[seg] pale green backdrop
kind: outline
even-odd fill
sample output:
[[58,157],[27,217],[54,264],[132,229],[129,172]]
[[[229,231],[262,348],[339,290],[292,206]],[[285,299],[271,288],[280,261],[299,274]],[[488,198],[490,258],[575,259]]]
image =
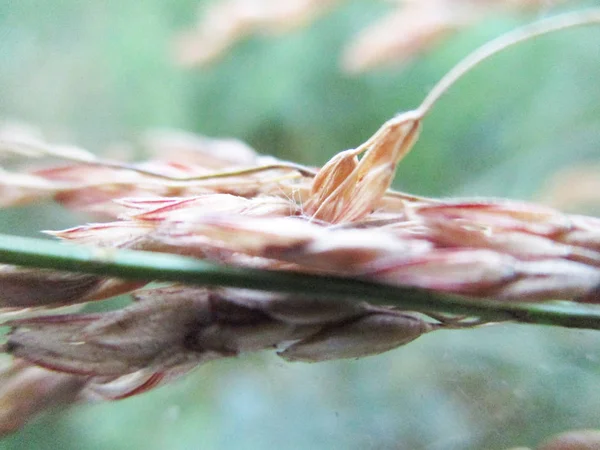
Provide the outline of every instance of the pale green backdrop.
[[[206,365],[180,381],[138,397],[119,402],[76,407],[42,417],[0,443],[0,449],[316,449],[503,449],[519,445],[534,445],[550,434],[573,428],[600,427],[600,333],[529,326],[508,325],[469,331],[448,331],[426,336],[405,347],[377,357],[313,365],[289,364],[267,353]],[[304,163],[321,164],[336,152],[359,144],[392,114],[416,106],[436,80],[470,49],[528,19],[501,15],[467,30],[401,70],[389,69],[356,77],[346,76],[338,70],[338,58],[344,43],[363,26],[390,8],[385,2],[351,1],[306,29],[272,40],[260,36],[240,44],[219,63],[207,69],[183,70],[173,64],[169,51],[173,35],[194,23],[198,0],[0,0],[0,119],[20,120],[40,127],[52,141],[77,143],[99,153],[112,143],[131,140],[150,128],[176,127],[213,136],[233,136],[247,141],[260,151]],[[569,31],[522,45],[485,63],[451,90],[425,122],[422,139],[399,169],[395,187],[422,195],[480,195],[532,199],[539,197],[545,179],[567,165],[600,163],[600,31],[600,27]],[[0,232],[35,236],[38,230],[71,226],[87,219],[52,206],[36,205],[0,213]],[[599,2],[569,2],[565,10]]]

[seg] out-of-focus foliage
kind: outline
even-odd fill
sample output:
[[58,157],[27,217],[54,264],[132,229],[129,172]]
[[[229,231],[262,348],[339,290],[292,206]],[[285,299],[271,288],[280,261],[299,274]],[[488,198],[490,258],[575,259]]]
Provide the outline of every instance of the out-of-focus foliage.
[[[128,0],[99,2],[23,0],[0,0],[0,118],[38,125],[51,140],[74,143],[113,155],[124,148],[117,143],[134,140],[146,129],[173,126],[209,135],[239,137],[263,152],[304,163],[321,164],[336,152],[359,144],[393,113],[415,107],[435,81],[459,58],[488,39],[529,19],[501,15],[464,31],[410,66],[350,78],[338,71],[337,60],[343,43],[365,23],[386,14],[386,3],[352,1],[303,30],[273,39],[254,38],[234,48],[217,66],[196,71],[180,71],[172,61],[172,36],[193,22],[198,0]],[[114,403],[82,406],[47,415],[0,442],[0,449],[88,449],[291,448],[503,449],[520,445],[534,446],[552,434],[574,428],[599,427],[600,334],[591,332],[511,325],[467,331],[447,331],[425,337],[409,346],[377,357],[313,365],[284,363],[266,354],[206,365],[181,381],[136,398]],[[425,121],[421,140],[399,169],[395,187],[422,195],[488,195],[518,198],[543,198],[543,182],[564,167],[597,164],[600,160],[600,28],[568,31],[522,45],[483,64],[448,93]],[[83,222],[56,207],[37,206],[0,213],[0,230],[22,235]],[[563,10],[599,3],[567,1]]]
[[[349,40],[343,51],[343,57],[339,60],[342,70],[355,74],[409,61],[413,57],[426,52],[448,37],[489,16],[521,10],[525,11],[554,6],[565,0],[396,0],[388,2],[395,5],[387,14],[368,24]],[[177,39],[175,47],[176,60],[183,66],[202,67],[212,64],[220,58],[236,43],[254,35],[276,36],[309,24],[332,9],[340,6],[342,0],[289,0],[282,2],[275,0],[221,0],[204,4],[196,24]]]

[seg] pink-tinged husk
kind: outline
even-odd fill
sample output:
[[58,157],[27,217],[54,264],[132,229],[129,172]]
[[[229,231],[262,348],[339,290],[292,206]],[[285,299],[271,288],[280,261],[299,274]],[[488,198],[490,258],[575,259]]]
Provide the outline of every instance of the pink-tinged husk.
[[98,223],[79,226],[63,230],[55,231],[44,230],[45,233],[64,240],[71,241],[74,243],[99,247],[112,247],[116,248],[123,247],[132,248],[132,243],[143,240],[154,227],[152,224],[136,221],[128,222],[124,221],[118,222]]
[[[122,310],[99,314],[66,315],[48,316],[13,321],[6,324],[12,327],[5,349],[16,357],[45,368],[90,377],[100,393],[102,384],[110,384],[106,389],[110,397],[130,395],[132,391],[148,388],[164,379],[189,370],[196,365],[219,358],[235,356],[239,353],[286,347],[293,343],[290,351],[283,355],[291,355],[306,342],[311,352],[320,347],[322,360],[375,354],[406,343],[434,327],[416,316],[354,302],[333,302],[323,299],[279,295],[235,289],[211,290],[181,286],[166,287],[136,292],[136,303]],[[138,374],[120,381],[118,378],[129,374]],[[362,331],[351,340],[350,335],[358,330]],[[374,330],[381,327],[379,338]]]
[[[438,245],[446,247],[464,247],[488,249],[511,255],[523,260],[550,259],[567,259],[580,262],[594,266],[600,266],[600,252],[595,251],[583,241],[584,247],[561,242],[544,236],[521,231],[514,231],[510,229],[495,229],[494,226],[489,226],[460,219],[448,220],[441,218],[429,219],[423,221],[428,227],[428,237]],[[578,231],[570,231],[569,234]]]
[[126,293],[143,286],[146,282],[133,281],[99,277],[95,275],[73,273],[41,269],[30,269],[7,265],[0,265],[0,309],[49,307],[53,307],[86,303],[90,301],[100,300]]
[[[364,146],[369,148],[357,165],[353,155],[357,155],[363,150],[349,150],[334,158],[320,170],[313,182],[311,196],[304,205],[305,214],[312,216],[313,219],[333,224],[357,221],[362,219],[372,212],[377,204],[381,201],[391,184],[397,164],[411,149],[419,134],[421,117],[418,113],[410,112],[401,115],[385,124],[379,130]],[[339,169],[342,175],[336,173]]]
[[492,288],[506,283],[515,279],[516,275],[514,265],[516,261],[509,256],[500,254],[487,250],[438,249],[425,255],[413,257],[401,257],[374,263],[362,274],[364,278],[396,285],[408,285],[455,293],[485,296]]
[[97,377],[91,378],[80,396],[82,400],[91,401],[120,400],[146,392],[176,379],[197,367],[198,363],[196,360],[191,362],[182,364],[172,368],[159,370],[151,369],[143,369],[133,373],[115,377]]
[[[156,251],[152,246],[151,232],[158,227],[168,228],[177,224],[184,223],[206,215],[223,214],[236,214],[261,217],[261,216],[278,217],[293,215],[297,212],[297,206],[288,200],[274,197],[262,197],[251,199],[225,194],[211,194],[199,196],[182,198],[121,199],[118,203],[132,212],[121,215],[121,220],[114,222],[90,224],[57,231],[43,231],[47,234],[80,244],[104,247],[122,247]],[[149,242],[145,246],[145,237]]]
[[431,325],[414,315],[392,311],[370,314],[351,321],[325,328],[318,333],[306,339],[293,344],[278,355],[289,361],[317,362],[336,359],[357,358],[381,353],[411,342],[423,334],[433,329]]
[[318,172],[311,184],[310,196],[303,205],[304,212],[318,220],[327,220],[328,216],[337,216],[342,213],[336,210],[332,211],[326,211],[321,206],[331,201],[331,196],[343,196],[343,200],[336,199],[334,205],[336,206],[350,201],[350,192],[346,191],[340,191],[339,188],[347,179],[355,179],[356,175],[355,171],[358,164],[358,158],[354,150],[347,150],[334,155]]
[[595,291],[600,284],[600,270],[577,262],[560,260],[543,260],[519,262],[516,266],[518,278],[512,282],[492,293],[493,298],[519,301],[546,300],[552,299],[561,300],[568,299],[577,300],[586,297],[588,302],[593,302],[593,297],[587,297]]
[[181,64],[187,66],[206,65],[219,58],[227,50],[240,40],[252,34],[279,33],[288,31],[309,23],[314,19],[341,0],[289,0],[285,2],[269,0],[255,0],[251,2],[244,0],[225,0],[211,5],[194,29],[181,35],[176,42],[175,51],[176,60]]
[[560,1],[533,0],[417,0],[415,1],[403,1],[387,15],[362,30],[347,44],[343,54],[341,64],[343,69],[352,74],[356,74],[376,70],[386,66],[406,64],[416,57],[422,55],[441,43],[448,37],[465,28],[488,17],[516,10],[528,10],[534,8],[546,7]]
[[568,233],[557,237],[557,239],[569,245],[578,246],[594,250],[600,252],[600,218],[585,216],[576,215],[572,216],[569,216],[574,228]]
[[540,444],[536,449],[539,450],[595,450],[600,448],[600,430],[588,429],[582,429],[578,430],[570,430],[551,437]]
[[[197,217],[201,218],[206,215],[213,215],[215,210],[227,215],[232,214],[253,217],[281,217],[297,213],[297,206],[288,200],[274,197],[262,197],[251,199],[224,194],[212,194],[208,195],[174,199],[162,198],[134,200],[125,198],[120,204],[133,211],[123,216],[122,221],[91,224],[58,231],[44,231],[48,234],[75,243],[107,248],[114,247],[166,253],[174,253],[222,262],[247,264],[251,261],[241,253],[217,240],[209,239],[197,234],[192,236],[186,231],[187,223],[191,222]],[[253,259],[250,265],[263,266],[258,259]]]
[[4,170],[0,169],[0,206],[4,207],[25,205],[37,200],[50,198],[58,192],[70,189],[70,183],[58,183],[47,180],[34,174],[11,173]]
[[433,3],[421,0],[420,2],[410,2],[360,32],[346,47],[343,54],[341,63],[344,70],[354,74],[365,72],[392,63],[405,62],[417,55],[424,52],[450,34],[464,26],[475,18],[473,14],[466,14],[465,8],[458,8],[438,2]]
[[[176,228],[159,229],[155,239],[174,248],[206,250],[212,246],[233,253],[238,252],[268,260],[277,260],[293,263],[292,270],[348,275],[391,284],[414,286],[474,296],[496,296],[509,299],[543,300],[549,298],[576,299],[597,285],[599,273],[597,252],[555,241],[554,235],[563,237],[574,230],[568,219],[554,211],[543,209],[532,213],[534,220],[542,214],[555,222],[551,230],[529,221],[526,211],[499,205],[481,203],[471,209],[468,205],[466,216],[488,219],[491,224],[449,216],[448,211],[458,209],[457,205],[429,208],[424,219],[414,213],[414,220],[382,230],[327,227],[298,218],[262,218],[219,215],[200,217],[181,224]],[[441,210],[441,218],[433,214]],[[505,217],[499,210],[507,211]],[[450,214],[456,217],[460,211]],[[535,234],[543,229],[545,233]]]
[[227,194],[209,194],[198,196],[178,199],[165,205],[132,214],[124,217],[143,222],[184,222],[204,215],[225,214],[238,214],[252,216],[265,216],[274,217],[295,215],[298,211],[298,206],[290,200],[274,197],[263,196],[251,199]]
[[198,299],[181,299],[177,302],[148,304],[141,302],[119,311],[99,314],[48,316],[9,322],[13,329],[8,339],[7,348],[12,354],[49,369],[83,375],[108,376],[119,376],[154,366],[166,368],[211,355],[198,355],[188,352],[185,347],[185,338],[191,327],[204,323],[207,319],[207,304],[205,297]]
[[194,244],[195,240],[203,244],[207,242],[219,243],[224,248],[261,257],[293,262],[305,267],[305,270],[318,270],[343,273],[350,273],[361,270],[363,265],[380,258],[401,254],[424,254],[431,246],[425,241],[417,239],[402,241],[395,238],[394,234],[376,230],[331,229],[297,218],[255,218],[224,215],[203,217],[181,224],[173,233],[166,229],[156,238],[170,245],[183,247]]
[[413,214],[426,221],[430,218],[435,218],[439,220],[464,220],[474,224],[501,229],[524,232],[551,238],[572,230],[573,222],[570,217],[554,209],[535,204],[510,200],[481,199],[472,201],[450,200],[441,203],[420,205],[415,208]]
[[207,169],[217,170],[234,167],[246,167],[261,164],[266,157],[261,156],[247,144],[242,141],[231,138],[221,138],[217,139],[178,130],[150,130],[141,137],[141,144],[144,149],[153,156],[153,160],[176,163],[184,167],[201,167]]
[[[292,169],[273,170],[223,178],[192,180],[197,177],[204,177],[223,171],[232,171],[264,164],[271,165],[281,163],[275,158],[258,155],[244,143],[230,139],[209,139],[202,136],[187,135],[187,137],[150,137],[147,143],[160,153],[155,159],[141,163],[128,163],[109,162],[105,164],[88,152],[78,149],[76,161],[70,164],[35,170],[24,174],[1,172],[0,189],[3,193],[1,205],[9,206],[52,198],[69,208],[99,214],[105,217],[116,217],[125,210],[112,200],[122,197],[177,196],[184,197],[215,193],[232,194],[249,198],[264,194],[288,196],[293,191],[307,192],[309,186],[303,187],[302,177]],[[39,142],[25,149],[32,151],[34,156],[50,155],[69,159],[74,153],[68,149]],[[7,148],[22,148],[21,142],[6,142]],[[81,162],[83,153],[85,162]]]
[[[242,289],[223,288],[213,291],[213,295],[218,299],[220,304],[229,305],[236,305],[244,309],[249,308],[262,313],[276,320],[296,325],[321,325],[343,321],[363,315],[370,310],[371,306],[366,303],[362,303],[351,300],[331,300],[317,297],[272,293]],[[226,315],[232,314],[230,309]],[[190,288],[184,290],[189,293]]]
[[1,297],[2,301],[0,308],[20,308],[53,307],[86,303],[90,301],[101,300],[129,292],[146,284],[145,282],[101,278],[93,275],[77,274],[44,270],[34,271],[11,266],[12,271],[7,272],[5,265],[0,276],[0,285],[3,289]]
[[87,377],[83,377],[50,371],[21,360],[17,360],[0,372],[0,437],[16,431],[38,414],[50,408],[64,406],[75,402],[88,381]]
[[52,304],[70,304],[77,303],[91,292],[98,288],[102,281],[100,277],[92,275],[67,273],[48,270],[25,269],[14,266],[2,265],[0,269],[0,308],[29,307],[37,307]]

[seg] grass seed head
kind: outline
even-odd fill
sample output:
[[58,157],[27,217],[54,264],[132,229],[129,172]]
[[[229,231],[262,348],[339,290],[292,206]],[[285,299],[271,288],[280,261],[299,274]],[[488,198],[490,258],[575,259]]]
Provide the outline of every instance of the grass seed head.
[[[595,218],[565,215],[553,209],[521,202],[482,199],[477,201],[428,199],[389,191],[396,167],[417,140],[422,119],[441,95],[458,79],[488,57],[523,40],[576,25],[600,22],[599,12],[545,20],[491,42],[462,61],[435,86],[419,108],[389,120],[362,145],[337,155],[318,172],[295,164],[262,158],[240,144],[185,140],[185,163],[160,155],[148,163],[134,164],[99,159],[73,149],[37,143],[17,147],[33,156],[54,156],[72,162],[68,165],[1,178],[0,186],[14,202],[48,195],[72,209],[103,210],[113,221],[50,233],[62,239],[106,249],[113,247],[182,254],[239,266],[336,275],[398,285],[512,301],[577,300],[597,303],[600,283],[600,221]],[[246,352],[276,348],[286,360],[313,361],[359,357],[380,353],[410,342],[422,334],[442,328],[470,328],[483,322],[421,315],[344,300],[334,303],[317,296],[272,294],[234,289],[208,289],[174,285],[134,292],[135,303],[121,310],[98,314],[51,315],[8,322],[12,329],[4,349],[29,364],[87,377],[81,396],[116,399],[143,392],[178,376],[201,363]],[[101,277],[4,266],[0,268],[1,307],[50,306],[84,302],[135,290],[146,284]],[[214,150],[232,147],[249,168]],[[0,391],[0,402],[15,399],[13,391]],[[156,148],[176,145],[164,139]],[[24,390],[31,388],[25,375],[21,385]]]

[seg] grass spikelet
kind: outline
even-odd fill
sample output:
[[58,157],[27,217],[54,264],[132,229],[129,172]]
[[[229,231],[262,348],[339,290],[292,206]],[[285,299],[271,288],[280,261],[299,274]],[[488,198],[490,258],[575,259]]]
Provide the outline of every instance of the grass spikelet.
[[[71,256],[41,242],[39,254],[17,246],[26,240],[5,243],[0,249],[4,262],[41,267],[37,269],[8,265],[0,266],[0,289],[3,308],[52,307],[86,302],[130,292],[136,301],[125,309],[97,314],[52,314],[7,322],[11,330],[3,349],[19,359],[5,374],[21,373],[21,389],[31,389],[26,373],[34,369],[44,383],[55,380],[48,370],[70,374],[59,383],[76,384],[69,392],[78,398],[116,399],[138,394],[175,378],[205,362],[273,348],[286,360],[313,362],[377,354],[407,344],[427,332],[473,328],[484,324],[508,320],[600,329],[599,318],[525,303],[558,299],[599,304],[600,268],[600,221],[596,218],[568,215],[548,207],[507,200],[432,199],[390,191],[396,167],[417,140],[423,120],[439,98],[466,73],[491,56],[519,42],[559,30],[600,22],[600,11],[592,10],[544,20],[496,39],[468,56],[446,75],[416,109],[388,120],[365,143],[336,155],[320,170],[260,156],[238,141],[187,140],[185,156],[180,163],[161,153],[145,164],[102,160],[82,150],[36,142],[1,142],[2,148],[32,157],[53,156],[70,164],[22,173],[1,174],[0,185],[9,205],[50,196],[69,208],[103,212],[111,220],[48,233],[73,245]],[[405,298],[382,305],[381,295],[364,299],[368,292],[399,293],[391,286],[402,286]],[[15,390],[0,391],[0,401],[15,406]],[[156,280],[171,282],[167,287],[139,289]],[[244,164],[218,152],[231,148]],[[44,403],[35,391],[35,405]],[[205,284],[200,287],[175,282]]]

